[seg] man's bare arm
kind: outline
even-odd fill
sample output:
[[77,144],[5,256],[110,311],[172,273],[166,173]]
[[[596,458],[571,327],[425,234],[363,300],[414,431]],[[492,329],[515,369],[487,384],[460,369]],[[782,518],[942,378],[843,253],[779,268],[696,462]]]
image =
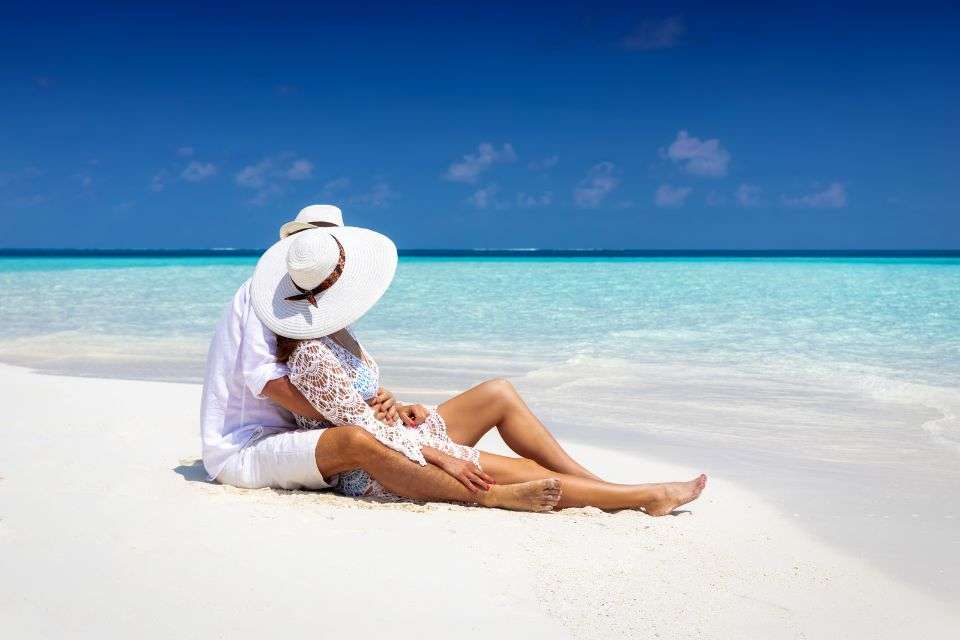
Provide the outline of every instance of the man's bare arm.
[[269,381],[264,387],[262,393],[272,401],[294,414],[315,420],[324,420],[323,416],[314,408],[291,382],[286,375]]

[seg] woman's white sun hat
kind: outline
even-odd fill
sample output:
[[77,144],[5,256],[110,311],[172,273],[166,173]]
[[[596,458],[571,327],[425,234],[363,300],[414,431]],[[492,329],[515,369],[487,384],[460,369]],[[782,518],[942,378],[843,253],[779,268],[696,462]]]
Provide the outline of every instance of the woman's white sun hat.
[[335,205],[310,205],[301,209],[295,219],[282,225],[280,229],[280,238],[282,239],[299,231],[310,229],[320,226],[325,227],[335,226],[340,227],[344,226],[342,211]]
[[257,264],[251,283],[251,302],[254,311],[263,324],[276,334],[295,339],[319,338],[336,332],[357,321],[376,303],[388,288],[394,276],[398,260],[396,247],[389,238],[372,230],[355,227],[331,227],[320,229],[314,228],[288,237],[276,243],[263,254]]

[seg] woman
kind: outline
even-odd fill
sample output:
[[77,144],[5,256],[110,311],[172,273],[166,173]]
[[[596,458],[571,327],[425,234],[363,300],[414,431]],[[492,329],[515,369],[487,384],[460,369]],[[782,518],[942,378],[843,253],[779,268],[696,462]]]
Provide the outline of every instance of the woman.
[[[366,403],[379,388],[379,368],[347,327],[361,317],[382,296],[392,279],[396,265],[396,249],[386,237],[368,230],[348,227],[332,230],[306,231],[266,253],[259,262],[251,284],[253,307],[263,323],[278,335],[278,358],[288,361],[291,381],[326,420],[296,419],[303,429],[356,425],[368,430],[381,442],[420,464],[434,463],[474,491],[486,491],[493,483],[510,484],[549,479],[559,480],[559,488],[542,509],[589,506],[605,509],[638,508],[652,515],[663,515],[697,498],[707,482],[704,474],[688,482],[626,485],[604,482],[572,459],[532,413],[510,384],[502,380],[484,383],[433,408],[416,405],[400,405],[401,420],[383,423]],[[392,497],[375,481],[360,470],[341,475],[339,490],[349,495]],[[525,458],[512,458],[479,451],[473,446],[495,425],[510,448]]]

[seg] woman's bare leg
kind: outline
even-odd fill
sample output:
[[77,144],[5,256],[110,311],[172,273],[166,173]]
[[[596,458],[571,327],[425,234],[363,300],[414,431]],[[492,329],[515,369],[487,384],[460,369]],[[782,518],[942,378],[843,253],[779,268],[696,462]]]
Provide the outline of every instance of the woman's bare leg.
[[457,443],[473,447],[491,428],[496,427],[505,443],[518,455],[535,461],[545,468],[555,472],[596,480],[600,479],[574,460],[561,446],[549,431],[530,410],[510,382],[502,379],[485,382],[441,404],[437,409],[446,423],[449,437]]
[[446,472],[432,465],[421,466],[376,440],[369,432],[355,426],[325,428],[316,445],[315,458],[318,469],[325,478],[353,469],[361,468],[395,494],[417,500],[433,500],[467,502],[475,502],[483,506],[525,511],[549,511],[557,504],[560,492],[558,481],[552,478],[520,483],[507,483],[495,485],[485,492],[471,492]]
[[694,500],[699,496],[706,483],[706,475],[701,475],[691,481],[685,482],[628,485],[611,483],[573,475],[557,474],[528,459],[519,459],[480,452],[480,463],[483,471],[493,477],[497,483],[514,483],[553,477],[559,479],[562,491],[558,508],[590,506],[609,510],[635,508],[642,508],[652,516],[666,515],[678,507]]

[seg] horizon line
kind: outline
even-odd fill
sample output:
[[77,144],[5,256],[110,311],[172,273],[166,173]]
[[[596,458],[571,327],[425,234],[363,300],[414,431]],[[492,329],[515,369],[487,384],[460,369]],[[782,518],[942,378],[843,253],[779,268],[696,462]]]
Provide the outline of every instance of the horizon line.
[[[399,256],[446,257],[476,256],[501,257],[574,257],[578,256],[641,257],[960,257],[960,249],[650,249],[628,248],[615,249],[587,248],[564,249],[558,248],[461,248],[421,249],[398,249]],[[255,257],[261,255],[267,248],[0,248],[0,257],[67,257],[83,255],[105,257]]]

